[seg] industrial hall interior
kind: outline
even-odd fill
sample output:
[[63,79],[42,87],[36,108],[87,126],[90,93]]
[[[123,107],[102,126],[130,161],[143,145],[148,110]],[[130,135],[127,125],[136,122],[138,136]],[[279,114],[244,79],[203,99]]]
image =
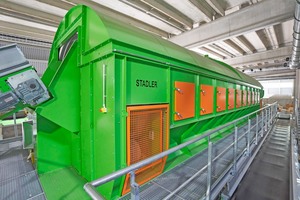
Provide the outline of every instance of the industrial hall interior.
[[300,90],[300,0],[0,0],[0,200],[296,200],[300,199],[300,117],[299,112]]

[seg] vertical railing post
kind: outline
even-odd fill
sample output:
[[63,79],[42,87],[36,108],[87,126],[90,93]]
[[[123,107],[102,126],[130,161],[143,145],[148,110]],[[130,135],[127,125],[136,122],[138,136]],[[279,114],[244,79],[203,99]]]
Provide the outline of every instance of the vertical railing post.
[[272,118],[273,112],[272,114],[273,108],[273,106],[270,106],[270,127],[272,124]]
[[16,113],[13,114],[14,126],[14,133],[15,137],[18,137],[18,132],[16,120]]
[[208,158],[207,173],[207,187],[206,196],[206,200],[210,200],[211,190],[211,185],[212,169],[212,147],[213,149],[212,144],[212,142],[209,142],[208,151]]
[[272,122],[272,106],[270,106],[269,111],[270,115],[269,113],[269,128],[271,128]]
[[279,103],[275,104],[275,109],[274,122],[275,120],[277,115],[278,109],[278,104]]
[[130,177],[131,193],[131,199],[134,200],[139,200],[139,186],[135,181],[135,173],[136,172],[132,171],[130,173]]
[[296,97],[295,101],[294,110],[294,114],[296,123],[296,127],[298,127],[298,100]]
[[268,118],[269,120],[268,115],[268,108],[266,106],[266,132],[268,129]]
[[268,127],[268,125],[267,121],[268,123],[267,117],[268,119],[267,112],[267,107],[265,110],[265,131],[269,130],[268,129],[267,125]]
[[233,172],[235,173],[237,169],[237,156],[238,140],[238,128],[239,127],[235,126],[234,142],[234,150],[233,154],[234,152],[234,158],[233,156],[234,160],[233,167]]
[[247,155],[250,156],[250,141],[251,143],[250,139],[251,127],[251,121],[248,116],[248,126],[247,141]]
[[273,116],[272,117],[274,123],[275,120],[276,112],[277,108],[276,110],[276,104],[274,104],[273,107]]
[[259,144],[258,143],[258,128],[259,120],[258,113],[256,113],[256,124],[255,129],[256,127],[255,132],[255,145]]
[[273,120],[275,123],[275,118],[277,114],[277,102],[274,106],[273,113],[274,111],[273,116]]
[[261,137],[263,137],[264,127],[264,110],[262,110],[261,113]]

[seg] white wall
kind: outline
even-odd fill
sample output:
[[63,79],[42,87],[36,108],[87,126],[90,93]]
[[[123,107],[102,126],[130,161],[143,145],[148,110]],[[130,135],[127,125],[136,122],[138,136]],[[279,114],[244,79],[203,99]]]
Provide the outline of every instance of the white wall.
[[265,93],[264,98],[267,98],[274,95],[291,95],[292,97],[293,93],[294,81],[293,79],[288,79],[284,80],[277,80],[261,81],[259,82],[263,85]]

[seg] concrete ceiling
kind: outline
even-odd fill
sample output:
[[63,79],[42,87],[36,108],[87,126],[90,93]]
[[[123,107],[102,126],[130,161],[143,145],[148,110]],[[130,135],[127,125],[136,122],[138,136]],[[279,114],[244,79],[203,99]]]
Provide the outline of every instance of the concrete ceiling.
[[[266,70],[278,71],[278,75],[283,74],[281,70],[289,70],[286,64],[292,52],[292,47],[293,18],[295,6],[295,0],[90,0],[0,0],[0,40],[9,40],[10,36],[14,36],[30,43],[49,48],[59,22],[70,8],[77,4],[86,4],[98,12],[112,17],[123,22],[153,33],[200,54],[209,56],[225,62],[253,76],[267,76]],[[273,72],[271,77],[277,77]]]

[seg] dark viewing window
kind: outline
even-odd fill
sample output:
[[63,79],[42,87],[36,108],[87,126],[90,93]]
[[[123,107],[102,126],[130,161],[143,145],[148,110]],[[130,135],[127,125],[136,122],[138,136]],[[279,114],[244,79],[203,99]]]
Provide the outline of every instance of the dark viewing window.
[[58,50],[59,56],[58,54],[58,59],[61,61],[65,58],[68,52],[74,43],[77,41],[78,37],[78,33],[76,32],[73,36],[68,39]]

